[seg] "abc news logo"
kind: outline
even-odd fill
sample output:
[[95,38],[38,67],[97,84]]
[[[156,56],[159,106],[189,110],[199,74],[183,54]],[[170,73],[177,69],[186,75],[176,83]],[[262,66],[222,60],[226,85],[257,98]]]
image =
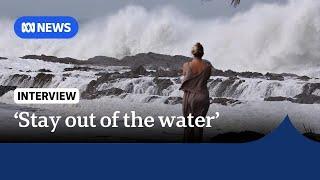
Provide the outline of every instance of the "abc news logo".
[[67,32],[65,33],[71,32],[71,23],[43,23],[25,22],[21,24],[21,32],[24,33],[33,33],[40,32],[45,33],[45,32],[49,33],[54,32]]
[[74,37],[77,34],[78,30],[78,25],[77,21],[73,18],[68,16],[25,16],[17,19],[14,25],[14,30],[17,36],[23,39],[65,39]]

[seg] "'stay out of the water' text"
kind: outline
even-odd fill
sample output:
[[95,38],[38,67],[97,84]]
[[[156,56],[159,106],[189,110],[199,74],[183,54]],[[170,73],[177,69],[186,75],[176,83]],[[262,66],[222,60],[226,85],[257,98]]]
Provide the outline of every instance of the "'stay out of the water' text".
[[56,132],[59,126],[70,128],[95,128],[99,127],[104,128],[117,128],[121,127],[130,128],[152,128],[156,126],[158,127],[167,128],[175,127],[180,128],[191,127],[195,127],[212,128],[212,122],[220,116],[219,112],[216,112],[214,116],[199,117],[195,118],[191,114],[187,117],[181,116],[159,116],[155,117],[149,116],[144,117],[137,115],[135,111],[131,111],[130,113],[125,113],[121,115],[121,111],[116,111],[110,116],[104,116],[99,118],[93,114],[86,116],[69,116],[65,117],[59,116],[37,115],[36,113],[24,112],[16,112],[13,117],[18,120],[18,124],[20,128],[40,128],[47,129],[52,133]]

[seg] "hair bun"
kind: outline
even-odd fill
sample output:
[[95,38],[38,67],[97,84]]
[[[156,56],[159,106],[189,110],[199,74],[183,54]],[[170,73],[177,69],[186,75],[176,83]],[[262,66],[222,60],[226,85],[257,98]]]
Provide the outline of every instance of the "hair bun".
[[202,57],[204,54],[204,49],[201,43],[197,42],[192,48],[191,54],[192,53],[195,57],[199,58],[203,58]]

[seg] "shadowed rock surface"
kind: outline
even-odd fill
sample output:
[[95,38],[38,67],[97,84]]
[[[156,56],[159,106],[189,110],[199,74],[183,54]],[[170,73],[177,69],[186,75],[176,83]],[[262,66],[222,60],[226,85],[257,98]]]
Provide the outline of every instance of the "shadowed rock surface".
[[54,75],[52,74],[39,73],[34,79],[33,84],[31,87],[36,88],[41,88],[47,86],[45,85],[49,85],[54,77]]
[[38,72],[44,72],[42,73],[49,72],[53,72],[51,70],[45,69],[39,69]]
[[163,90],[167,89],[169,86],[173,85],[173,82],[169,79],[164,79],[154,78],[153,82],[156,84],[157,88],[157,93],[155,94],[162,95]]
[[15,75],[10,75],[8,79],[6,80],[4,84],[7,86],[17,86],[22,87],[20,86],[24,84],[24,82],[28,82],[31,81],[32,77],[30,75],[18,74],[13,74]]
[[[132,56],[127,56],[121,59],[103,56],[96,56],[87,60],[79,60],[69,57],[61,58],[53,56],[40,55],[27,55],[20,58],[25,59],[35,59],[50,62],[54,62],[67,64],[84,65],[110,66],[128,66],[134,68],[141,66],[152,69],[157,70],[157,72],[153,75],[161,77],[172,77],[175,75],[179,75],[179,71],[184,63],[190,61],[192,57],[189,57],[178,55],[173,56],[148,52],[150,53],[142,53]],[[230,70],[222,71],[224,70],[214,69],[212,72],[212,76],[234,77],[251,78],[259,78],[269,80],[284,81],[284,77],[293,77],[297,79],[307,81],[311,79],[310,77],[306,76],[299,76],[294,74],[288,73],[277,74],[275,73],[267,73],[264,75],[258,72],[238,72]]]
[[146,103],[154,102],[155,100],[160,98],[161,97],[157,96],[153,95],[155,96],[149,96],[144,99],[143,102]]
[[4,86],[0,85],[0,98],[2,96],[8,92],[16,89],[18,87],[14,86]]
[[211,102],[211,103],[224,105],[225,106],[230,105],[234,105],[241,104],[241,102],[237,100],[225,98],[213,98]]
[[66,68],[65,67],[64,72],[73,71],[87,71],[85,72],[90,71],[98,71],[99,69],[92,68],[84,66],[76,66],[71,68]]
[[264,99],[264,101],[289,101],[293,102],[295,100],[292,98],[290,98],[279,96],[275,97],[269,97]]
[[170,97],[166,99],[164,103],[167,104],[171,105],[182,104],[182,99],[183,101],[182,97]]
[[273,80],[284,81],[284,79],[283,75],[279,74],[271,73],[266,73],[265,76],[267,80]]
[[79,60],[68,57],[63,58],[59,58],[54,56],[38,55],[27,55],[20,58],[25,59],[34,59],[41,60],[49,62],[54,62],[67,64],[84,65],[89,65],[112,66],[125,66],[136,67],[140,66],[161,67],[173,69],[180,69],[184,63],[191,59],[188,57],[176,55],[177,56],[173,56],[151,53],[149,53],[144,53],[138,54],[134,56],[127,56],[121,59],[121,60],[114,58],[103,56],[96,56],[87,60]]
[[131,70],[131,72],[135,77],[135,75],[139,76],[140,75],[144,75],[145,76],[149,74],[148,71],[144,68],[145,67],[141,65]]
[[182,75],[182,70],[164,70],[160,68],[158,68],[154,74],[155,77],[177,77]]
[[293,101],[293,102],[301,104],[320,104],[320,97],[315,95],[309,94],[302,94],[295,96],[295,99]]
[[[132,56],[127,56],[121,59],[112,58],[103,56],[96,56],[87,60],[79,60],[67,57],[63,58],[53,56],[39,55],[28,55],[21,58],[26,59],[35,59],[50,62],[71,64],[75,67],[65,67],[64,72],[71,72],[61,77],[62,81],[66,81],[69,78],[76,78],[80,76],[77,71],[89,72],[94,71],[96,78],[90,82],[82,93],[82,98],[94,98],[109,94],[109,91],[103,92],[99,87],[108,88],[116,84],[116,88],[121,88],[125,93],[119,94],[136,94],[142,94],[160,96],[167,96],[164,103],[173,104],[180,104],[180,99],[171,97],[170,93],[181,84],[181,68],[184,63],[191,60],[191,57],[179,56],[174,56],[152,53],[143,53]],[[264,74],[257,72],[238,72],[231,70],[221,70],[213,68],[211,79],[207,82],[210,92],[210,96],[213,98],[212,103],[224,105],[235,105],[241,103],[240,99],[246,99],[251,94],[258,99],[262,98],[266,101],[289,101],[293,103],[308,104],[316,104],[320,103],[320,83],[316,83],[316,78],[311,78],[307,76],[301,76],[290,73],[268,73]],[[50,75],[50,69],[41,69],[39,71],[44,74],[39,74],[34,78],[32,72],[22,72],[9,77],[3,85],[13,86],[34,87],[45,87],[49,84],[44,81],[51,82],[54,75]],[[290,94],[286,97],[282,97],[285,87],[291,88],[290,84],[285,81],[292,80],[298,85],[296,87],[301,88],[300,83],[304,84],[301,94]],[[103,66],[119,66],[107,68]],[[172,89],[172,85],[177,86]],[[257,90],[262,92],[255,93]],[[122,83],[119,87],[119,83]]]
[[110,88],[110,89],[99,91],[95,91],[91,93],[82,93],[82,98],[87,99],[95,99],[100,98],[104,96],[109,96],[113,95],[115,96],[119,96],[124,93],[126,92],[121,89],[117,88]]

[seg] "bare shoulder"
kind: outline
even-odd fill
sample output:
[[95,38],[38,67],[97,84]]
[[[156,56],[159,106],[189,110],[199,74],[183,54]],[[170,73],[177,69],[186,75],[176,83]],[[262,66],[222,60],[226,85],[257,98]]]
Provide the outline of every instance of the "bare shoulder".
[[183,69],[186,69],[189,65],[190,61],[186,62],[183,64]]

